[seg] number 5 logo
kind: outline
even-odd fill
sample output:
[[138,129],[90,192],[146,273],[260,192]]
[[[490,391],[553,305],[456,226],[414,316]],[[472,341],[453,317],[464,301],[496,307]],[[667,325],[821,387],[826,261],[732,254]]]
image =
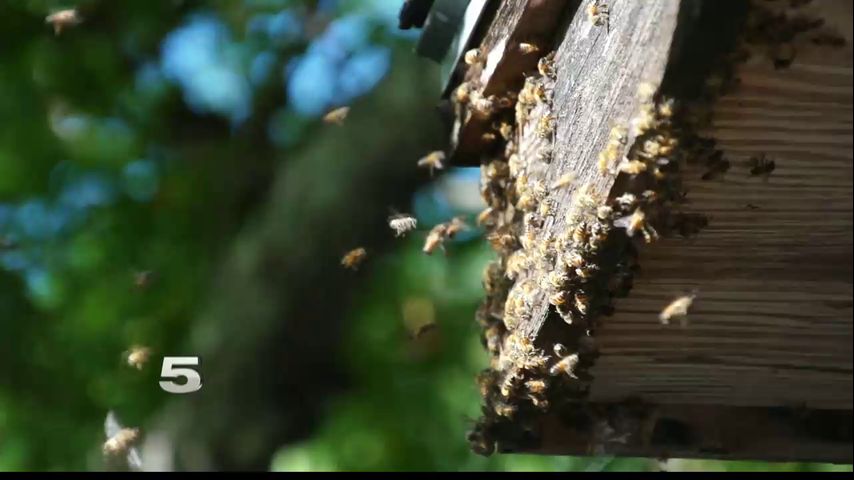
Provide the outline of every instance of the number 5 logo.
[[172,380],[160,380],[159,385],[164,391],[174,394],[183,394],[192,393],[198,391],[202,388],[202,380],[198,371],[191,367],[200,365],[200,359],[196,356],[165,356],[163,360],[161,371],[161,379],[174,379],[185,378],[186,380],[179,383]]

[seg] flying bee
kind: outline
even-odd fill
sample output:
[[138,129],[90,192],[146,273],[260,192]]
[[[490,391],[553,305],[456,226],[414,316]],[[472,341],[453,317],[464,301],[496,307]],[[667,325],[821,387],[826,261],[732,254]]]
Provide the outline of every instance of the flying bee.
[[142,370],[145,365],[151,357],[151,349],[141,346],[132,346],[126,356],[126,361],[129,366],[138,370]]
[[729,170],[730,166],[729,160],[723,158],[723,151],[717,149],[709,158],[706,163],[707,170],[700,178],[705,181],[715,179],[721,176]]
[[467,51],[464,55],[464,60],[466,64],[471,66],[478,64],[483,63],[484,57],[481,51],[476,48],[474,48]]
[[462,217],[454,217],[451,221],[446,224],[445,235],[447,238],[452,239],[458,233],[464,230],[468,230],[470,228],[467,224]]
[[103,445],[102,450],[105,456],[112,458],[123,456],[126,458],[127,466],[132,470],[138,471],[142,469],[142,461],[135,445],[140,436],[140,432],[138,428],[126,428],[121,425],[114,412],[109,411],[106,417],[105,424],[105,434],[107,439]]
[[527,55],[528,54],[535,53],[539,51],[539,47],[531,43],[527,43],[523,42],[519,43],[518,47],[520,52]]
[[574,379],[578,378],[575,373],[575,369],[578,363],[578,354],[569,354],[564,346],[557,342],[554,346],[554,353],[561,359],[551,367],[549,371],[550,375],[555,376],[562,374],[565,374]]
[[537,123],[535,131],[537,136],[542,139],[546,139],[553,133],[554,129],[554,125],[555,121],[553,115],[547,113],[540,118]]
[[551,188],[554,190],[561,189],[570,186],[576,180],[576,176],[572,171],[563,175],[554,182],[552,183]]
[[556,78],[555,59],[555,52],[553,51],[538,60],[538,70],[541,75],[552,79]]
[[346,253],[341,260],[341,265],[348,269],[354,270],[358,270],[359,266],[363,262],[367,255],[366,248],[358,247]]
[[485,144],[489,144],[494,142],[498,139],[497,138],[496,134],[492,132],[486,132],[481,135],[481,141]]
[[343,125],[344,122],[349,114],[350,108],[346,106],[344,106],[332,110],[325,114],[323,118],[323,122],[327,124],[339,125]]
[[389,227],[395,232],[395,236],[398,237],[405,236],[406,233],[416,228],[417,224],[417,219],[411,215],[405,214],[397,214],[390,217],[388,220]]
[[645,212],[640,208],[636,208],[634,212],[629,216],[623,217],[614,221],[614,226],[618,228],[625,228],[627,236],[632,237],[636,232],[640,231],[643,235],[647,243],[651,243],[654,239],[658,238],[657,232],[648,224]]
[[421,168],[428,168],[431,176],[433,175],[434,170],[440,170],[444,169],[444,161],[446,157],[445,153],[442,151],[433,151],[425,156],[418,160],[417,166]]
[[147,288],[151,283],[154,277],[154,271],[143,271],[135,272],[133,276],[134,278],[134,285],[136,288],[141,290]]
[[600,0],[594,0],[587,8],[587,14],[588,18],[594,26],[606,26],[606,33],[609,33],[609,16],[610,14],[608,5],[600,2]]
[[775,160],[769,160],[764,153],[763,153],[758,156],[751,157],[748,161],[748,165],[750,166],[750,175],[755,176],[763,175],[767,179],[776,167]]
[[73,8],[57,11],[48,15],[45,19],[45,23],[48,23],[52,25],[56,36],[57,35],[61,34],[63,30],[68,27],[72,27],[78,25],[83,21],[77,10]]
[[659,317],[661,323],[667,325],[672,318],[681,318],[684,324],[687,320],[688,311],[696,297],[696,292],[694,292],[689,295],[682,296],[674,300],[660,312]]
[[433,227],[427,235],[422,251],[428,255],[430,255],[434,252],[436,248],[440,248],[445,253],[444,242],[446,235],[448,226],[444,222]]

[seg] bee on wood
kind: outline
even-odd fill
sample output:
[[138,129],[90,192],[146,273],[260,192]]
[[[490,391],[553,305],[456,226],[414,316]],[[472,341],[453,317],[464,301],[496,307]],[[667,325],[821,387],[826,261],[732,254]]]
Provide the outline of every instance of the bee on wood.
[[583,293],[576,293],[574,296],[574,305],[576,309],[580,314],[585,315],[589,312],[590,302],[589,296]]
[[107,415],[105,422],[105,433],[107,439],[103,445],[102,450],[105,456],[112,458],[123,456],[126,458],[128,467],[132,470],[138,471],[142,469],[142,461],[135,445],[140,437],[140,432],[138,428],[126,428],[121,425],[114,412],[110,411]]
[[518,45],[518,47],[520,52],[527,55],[528,54],[535,53],[539,51],[539,47],[531,43],[527,43],[523,42]]
[[551,199],[543,199],[539,204],[538,208],[538,212],[539,216],[543,217],[547,217],[553,215],[554,211],[555,202]]
[[683,325],[687,320],[688,309],[689,310],[697,295],[695,291],[688,295],[682,296],[674,300],[661,311],[659,315],[659,319],[663,325],[669,324],[671,319],[678,318],[682,319]]
[[514,390],[519,387],[523,379],[522,375],[516,370],[512,370],[506,374],[500,385],[499,389],[502,396],[506,398],[511,396],[513,391]]
[[514,132],[513,126],[506,122],[501,122],[497,130],[498,130],[501,136],[506,140],[511,140]]
[[346,106],[343,106],[330,111],[323,116],[323,122],[327,124],[339,125],[343,125],[344,122],[349,114],[350,108]]
[[603,205],[598,207],[596,215],[599,220],[607,220],[611,218],[613,214],[613,208],[608,206]]
[[554,293],[549,296],[549,303],[554,306],[559,308],[567,305],[567,294],[563,291],[559,291]]
[[358,270],[359,266],[365,259],[367,255],[366,248],[358,247],[346,253],[341,260],[341,264],[346,268],[352,270]]
[[642,102],[647,102],[651,101],[657,90],[657,88],[654,84],[647,82],[643,82],[638,85],[637,98]]
[[553,133],[555,120],[551,114],[545,114],[538,120],[535,131],[537,136],[542,139],[546,139]]
[[554,190],[561,189],[570,186],[576,180],[576,176],[572,171],[563,175],[554,182],[552,183],[551,188]]
[[553,51],[538,60],[538,71],[542,76],[547,77],[552,79],[556,78],[555,59],[555,52]]
[[547,279],[548,283],[553,289],[558,290],[563,289],[568,282],[569,278],[566,273],[558,270],[554,270],[548,274]]
[[407,214],[397,214],[390,217],[388,220],[389,227],[395,232],[395,236],[398,237],[405,236],[406,233],[416,228],[417,224],[416,218]]
[[430,255],[434,252],[436,248],[440,248],[445,253],[444,243],[447,233],[448,224],[442,223],[433,227],[427,235],[422,251],[428,255]]
[[751,157],[748,161],[748,165],[750,166],[750,176],[757,176],[761,175],[767,178],[774,170],[776,166],[775,161],[768,159],[764,153],[763,153],[758,156]]
[[526,252],[521,249],[508,256],[505,274],[510,280],[514,279],[529,268],[532,263]]
[[446,157],[445,153],[442,151],[433,151],[425,156],[418,160],[417,166],[421,168],[428,168],[431,176],[433,175],[434,170],[440,170],[444,169],[444,161]]
[[658,238],[658,234],[652,226],[648,224],[645,212],[640,208],[636,208],[634,212],[628,216],[620,218],[614,221],[614,227],[626,229],[627,236],[632,237],[636,232],[640,231],[643,235],[646,243],[651,243],[653,240]]
[[609,17],[610,13],[608,5],[600,2],[600,0],[595,0],[586,8],[588,18],[594,26],[606,26],[606,33],[609,33]]
[[132,346],[126,356],[126,361],[129,366],[138,370],[142,370],[145,365],[149,360],[151,356],[151,349],[141,346]]
[[618,147],[612,143],[609,143],[604,150],[599,153],[598,158],[598,167],[600,172],[603,173],[610,171],[615,174],[611,166],[616,160],[620,151]]
[[62,33],[63,29],[79,25],[83,20],[76,9],[72,8],[57,11],[46,16],[45,23],[48,23],[52,25],[56,36]]
[[544,379],[532,379],[525,382],[525,386],[529,393],[536,394],[541,394],[545,393],[548,387],[548,382]]
[[464,55],[464,60],[466,64],[471,66],[483,63],[484,57],[481,51],[477,48],[474,48],[467,51]]
[[471,99],[469,104],[470,108],[477,117],[485,119],[490,117],[495,111],[496,104],[494,96],[487,97],[485,98],[481,96],[472,94]]
[[577,354],[569,354],[565,347],[559,343],[554,344],[554,349],[555,355],[561,359],[551,367],[549,371],[550,375],[555,376],[564,374],[574,379],[578,378],[575,373],[575,370],[578,363],[579,359]]

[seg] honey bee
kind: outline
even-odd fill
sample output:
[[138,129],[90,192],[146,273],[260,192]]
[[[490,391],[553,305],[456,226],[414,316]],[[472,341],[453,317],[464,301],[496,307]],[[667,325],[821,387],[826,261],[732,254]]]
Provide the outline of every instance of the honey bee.
[[508,109],[513,107],[515,103],[516,99],[516,94],[513,92],[507,92],[506,94],[496,99],[496,106],[500,109]]
[[484,59],[483,55],[479,49],[474,48],[467,51],[464,55],[464,60],[466,64],[471,66],[482,63]]
[[523,193],[519,198],[516,204],[516,208],[520,210],[528,212],[534,210],[537,206],[537,201],[533,194],[527,193]]
[[715,179],[721,176],[729,170],[730,166],[730,161],[722,157],[723,153],[721,150],[717,150],[709,158],[706,163],[707,170],[700,178],[705,181]]
[[669,118],[673,116],[675,111],[675,99],[669,98],[659,103],[657,110],[658,115],[665,118]]
[[637,203],[637,198],[634,194],[630,193],[624,193],[624,194],[616,198],[615,201],[616,204],[623,208],[629,208],[634,207]]
[[611,130],[609,134],[609,141],[613,143],[614,142],[624,145],[628,142],[628,132],[625,127],[619,126],[614,126]]
[[555,52],[553,51],[538,60],[538,70],[541,75],[552,79],[556,78],[555,59]]
[[516,389],[523,379],[522,375],[517,371],[514,370],[507,373],[501,383],[499,388],[502,396],[506,398],[512,396],[512,391]]
[[542,83],[538,83],[533,86],[532,91],[533,89],[533,94],[536,100],[542,103],[548,103],[551,99],[547,90]]
[[629,160],[626,158],[624,158],[617,167],[617,170],[622,173],[625,173],[631,175],[637,175],[646,171],[647,169],[647,163],[637,160]]
[[323,122],[327,124],[339,125],[343,125],[344,122],[349,114],[350,108],[346,106],[343,106],[330,111],[323,116]]
[[150,271],[140,271],[134,273],[134,286],[138,289],[144,289],[148,287],[151,283],[154,276],[154,272]]
[[613,143],[609,143],[604,150],[599,153],[598,160],[598,167],[600,172],[603,173],[610,171],[614,173],[611,168],[611,166],[617,158],[620,151]]
[[495,133],[490,132],[482,133],[481,140],[483,143],[488,144],[493,142],[497,140],[497,135],[496,137]]
[[45,23],[52,24],[55,34],[59,36],[66,27],[70,27],[78,25],[83,21],[77,10],[73,8],[57,11],[48,15],[45,19]]
[[500,353],[501,345],[503,340],[502,336],[505,331],[503,324],[499,322],[491,326],[484,331],[484,335],[487,349],[491,354],[496,355]]
[[651,101],[657,90],[657,88],[654,84],[647,82],[643,82],[638,85],[637,96],[639,100],[643,102],[647,102]]
[[519,155],[514,153],[508,157],[509,174],[513,177],[519,177],[523,170],[525,165],[522,159]]
[[466,82],[462,82],[454,91],[454,99],[460,104],[464,104],[468,103],[470,99],[471,87],[470,83]]
[[395,236],[398,237],[405,236],[406,233],[416,228],[417,224],[416,218],[407,214],[396,214],[389,218],[388,221],[389,227],[395,232]]
[[447,224],[442,223],[433,227],[427,235],[422,251],[428,255],[430,255],[434,252],[436,248],[440,248],[445,253],[444,242],[447,232]]
[[566,273],[559,270],[554,270],[547,275],[547,279],[548,283],[553,289],[558,290],[563,289],[569,279]]
[[513,133],[513,126],[506,122],[502,122],[499,127],[498,130],[501,136],[506,140],[511,140]]
[[538,214],[542,217],[546,217],[551,216],[554,212],[554,208],[555,202],[550,199],[544,199],[539,203],[538,210]]
[[539,51],[539,47],[533,44],[529,43],[521,42],[518,47],[520,52],[527,55],[528,54],[535,53]]
[[501,401],[497,401],[493,406],[495,413],[500,416],[509,418],[513,418],[517,412],[519,408],[514,405]]
[[505,275],[512,280],[529,268],[530,268],[532,262],[524,250],[519,250],[508,256]]
[[479,96],[471,95],[470,106],[475,115],[481,118],[488,118],[494,113],[496,104],[494,97],[491,96],[486,98]]
[[557,307],[561,307],[567,304],[567,294],[563,291],[559,291],[554,293],[549,296],[549,303]]
[[141,346],[134,346],[127,352],[126,359],[128,365],[138,370],[142,370],[143,368],[150,358],[151,354],[151,350],[149,348]]
[[524,383],[528,391],[533,394],[544,394],[548,386],[547,381],[543,379],[532,379]]
[[553,157],[553,150],[549,147],[543,147],[538,150],[536,157],[537,160],[547,164],[551,162]]
[[681,318],[684,324],[687,319],[688,311],[696,297],[696,292],[692,292],[691,294],[680,297],[674,300],[660,312],[659,317],[661,323],[667,325],[672,318]]
[[341,263],[345,268],[353,270],[358,270],[359,266],[363,262],[367,255],[366,248],[358,247],[346,253],[342,258]]
[[576,176],[572,171],[563,175],[554,182],[552,183],[551,188],[555,190],[567,187],[571,185],[576,180]]
[[604,25],[606,28],[606,33],[609,33],[609,14],[610,14],[608,5],[600,2],[600,0],[595,0],[586,8],[588,18],[594,26],[600,26]]
[[479,388],[480,393],[483,398],[487,397],[497,381],[497,373],[493,370],[482,370],[476,377],[476,382]]
[[444,161],[446,157],[445,153],[442,151],[433,151],[425,156],[418,160],[417,166],[421,168],[428,168],[432,177],[434,170],[440,170],[444,169]]
[[583,293],[576,293],[574,296],[574,305],[577,311],[583,315],[585,315],[588,313],[590,302],[589,296]]
[[545,114],[538,120],[535,131],[537,136],[542,139],[546,139],[553,133],[554,129],[554,117],[550,114]]
[[455,235],[461,231],[466,230],[470,228],[467,224],[462,217],[454,217],[451,221],[446,224],[445,235],[448,238],[452,239]]
[[763,175],[767,179],[776,167],[775,160],[769,160],[764,153],[763,153],[758,156],[751,157],[748,162],[750,169],[750,175],[755,176]]
[[551,367],[549,371],[550,375],[555,376],[562,374],[565,374],[571,378],[576,379],[578,378],[575,373],[575,369],[578,363],[579,359],[577,354],[568,354],[566,348],[561,344],[557,343],[554,347],[554,353],[561,359]]
[[606,206],[599,206],[597,209],[597,218],[601,220],[605,220],[609,219],[613,215],[613,211],[612,207]]
[[476,220],[477,225],[482,226],[486,225],[490,225],[494,223],[494,215],[495,211],[492,207],[488,207],[482,211],[477,215]]
[[640,231],[643,235],[647,243],[651,243],[653,239],[658,238],[658,234],[651,226],[647,224],[646,215],[644,211],[640,208],[636,208],[634,212],[629,216],[623,217],[614,221],[614,226],[618,228],[625,228],[627,236],[632,237],[636,232]]
[[107,415],[105,422],[105,432],[107,439],[102,447],[103,455],[113,458],[121,456],[125,456],[128,466],[132,470],[142,470],[142,461],[135,445],[140,436],[140,431],[136,428],[126,428],[121,425],[114,412],[110,411]]

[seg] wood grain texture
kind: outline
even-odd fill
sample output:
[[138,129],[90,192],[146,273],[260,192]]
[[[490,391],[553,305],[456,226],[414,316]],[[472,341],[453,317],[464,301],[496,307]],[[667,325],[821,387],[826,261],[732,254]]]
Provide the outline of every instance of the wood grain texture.
[[[576,181],[573,187],[553,194],[557,212],[566,212],[581,187],[588,184],[590,193],[607,196],[614,183],[615,176],[599,172],[597,160],[600,151],[605,148],[611,129],[616,125],[627,125],[638,109],[640,103],[637,95],[638,87],[642,82],[660,83],[665,72],[681,2],[674,1],[639,2],[623,0],[610,2],[610,28],[594,25],[583,12],[589,2],[583,3],[569,25],[565,36],[556,53],[557,77],[553,87],[552,112],[557,124],[552,141],[553,159],[552,164],[530,169],[532,179],[542,179],[548,186],[566,172],[575,172]],[[539,150],[551,147],[536,135],[536,124],[545,111],[539,109],[533,111],[529,121],[520,125],[519,155],[533,158]],[[531,320],[520,327],[528,337],[537,337],[549,311],[549,304],[543,294],[535,304]],[[545,221],[544,234],[557,236],[566,229],[565,216],[558,214]]]
[[[809,408],[852,409],[852,186],[852,92],[851,3],[829,0],[812,2],[803,12],[827,19],[825,24],[847,38],[844,48],[813,45],[807,33],[795,43],[797,54],[791,67],[777,70],[761,48],[735,71],[741,85],[716,103],[712,128],[703,133],[716,139],[732,166],[722,178],[703,182],[701,166],[689,165],[683,172],[691,210],[709,215],[709,226],[692,240],[664,240],[641,251],[641,271],[630,296],[617,302],[617,315],[604,320],[596,338],[603,353],[590,373],[595,377],[591,397],[594,402],[637,397],[658,404],[704,404],[750,406],[805,406]],[[700,291],[686,326],[658,324],[657,313],[674,298],[695,288]],[[749,174],[748,158],[763,154],[777,163],[767,180]]]

